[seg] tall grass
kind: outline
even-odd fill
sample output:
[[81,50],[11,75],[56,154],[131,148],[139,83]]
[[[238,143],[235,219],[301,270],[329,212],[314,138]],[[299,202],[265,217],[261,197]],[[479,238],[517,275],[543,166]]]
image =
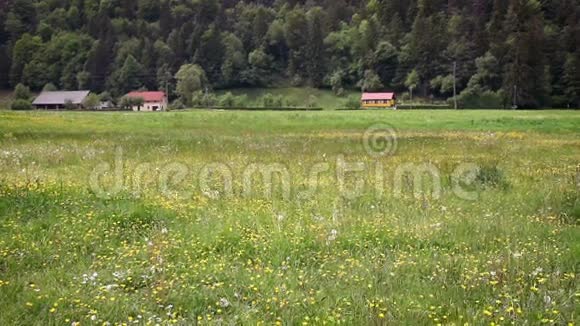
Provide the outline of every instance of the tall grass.
[[[69,324],[349,324],[558,324],[577,323],[579,244],[577,171],[580,160],[579,114],[572,112],[414,112],[228,112],[196,111],[163,114],[0,112],[0,292],[0,324],[44,325]],[[436,165],[442,176],[442,196],[414,195],[411,185],[404,184],[402,195],[393,192],[396,167],[407,163]],[[256,193],[244,194],[242,175],[249,164],[284,165],[291,175],[292,197],[284,200],[280,177],[275,177],[272,198],[263,196],[259,177],[253,179]],[[395,155],[378,158],[369,155],[362,144],[363,133],[370,125],[387,122],[397,130],[398,143]],[[114,167],[120,155],[115,147],[121,147],[124,189],[107,198],[100,197],[89,185],[90,174],[102,162]],[[210,163],[223,163],[233,174],[233,196],[215,199],[200,188],[200,171]],[[476,201],[461,200],[453,192],[451,177],[457,164],[469,162],[482,167],[472,188],[479,195]],[[336,178],[338,157],[350,163],[360,162],[369,168],[346,179],[346,186],[353,188],[360,179],[368,186],[355,198],[342,197]],[[186,176],[169,180],[172,192],[164,194],[159,183],[164,171],[177,164],[188,168]],[[330,170],[319,174],[317,191],[307,194],[312,165],[329,162]],[[385,170],[382,191],[377,191],[375,166],[380,163]],[[138,192],[133,178],[138,167],[145,167]],[[218,174],[209,179],[212,190],[224,185]]]

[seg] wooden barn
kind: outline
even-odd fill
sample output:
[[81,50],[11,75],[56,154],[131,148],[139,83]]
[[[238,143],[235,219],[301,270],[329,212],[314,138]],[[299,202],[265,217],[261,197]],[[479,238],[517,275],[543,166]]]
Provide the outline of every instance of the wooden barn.
[[37,109],[62,109],[69,108],[82,109],[84,101],[90,93],[87,89],[83,91],[44,91],[36,98],[32,104]]

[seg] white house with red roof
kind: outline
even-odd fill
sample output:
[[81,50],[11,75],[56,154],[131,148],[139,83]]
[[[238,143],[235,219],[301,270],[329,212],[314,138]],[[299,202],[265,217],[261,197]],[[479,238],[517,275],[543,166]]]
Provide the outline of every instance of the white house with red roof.
[[142,98],[144,101],[144,105],[139,107],[140,106],[132,106],[133,111],[151,112],[160,111],[166,111],[168,106],[168,100],[167,96],[165,92],[159,91],[134,91],[127,94],[126,97],[135,98]]
[[361,99],[361,104],[363,108],[392,108],[396,109],[397,105],[397,101],[396,94],[392,92],[374,93],[364,92]]

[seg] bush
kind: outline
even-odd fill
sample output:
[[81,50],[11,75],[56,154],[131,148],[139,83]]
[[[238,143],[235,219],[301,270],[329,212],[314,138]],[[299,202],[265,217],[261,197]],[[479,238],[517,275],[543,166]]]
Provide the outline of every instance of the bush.
[[18,99],[14,101],[13,101],[11,105],[11,109],[13,110],[22,111],[27,110],[31,110],[33,109],[32,104],[29,100],[22,99]]
[[291,108],[295,107],[299,107],[300,106],[299,103],[297,103],[295,99],[288,97],[290,98],[285,98],[285,106]]
[[88,97],[84,100],[83,105],[84,107],[89,110],[93,110],[97,109],[100,105],[100,99],[98,95],[92,93],[87,96]]
[[16,100],[29,100],[31,97],[31,93],[30,88],[22,84],[18,84],[15,88],[14,92],[14,96]]
[[273,94],[268,93],[261,97],[262,106],[266,108],[270,108],[274,107],[275,98]]
[[480,168],[477,174],[476,178],[476,182],[480,185],[484,187],[491,188],[499,188],[506,189],[510,186],[502,170],[494,164],[491,165],[485,165]]
[[45,84],[42,90],[45,91],[49,92],[56,91],[57,91],[57,87],[53,84],[52,83],[49,83]]
[[168,110],[172,111],[175,110],[181,110],[185,109],[185,106],[181,100],[178,99],[174,101],[169,105]]
[[240,95],[236,97],[236,105],[243,108],[246,107],[248,107],[248,97],[245,93],[244,95]]
[[113,98],[109,92],[105,91],[98,95],[100,100],[100,101],[104,102],[111,101],[112,103],[113,99]]
[[218,99],[216,95],[212,93],[209,93],[205,95],[203,99],[203,106],[210,107],[216,106],[218,103]]
[[64,108],[67,110],[73,110],[77,109],[77,106],[70,100],[66,100],[64,104]]
[[349,97],[345,102],[345,108],[354,110],[361,109],[361,104],[360,99],[359,99],[355,97]]
[[313,108],[317,106],[317,100],[316,96],[312,95],[310,95],[308,99],[307,106],[307,107],[312,108]]
[[194,92],[191,98],[191,105],[194,106],[202,106],[203,104],[204,93],[201,91],[197,91],[195,92]]
[[198,91],[193,94],[192,99],[192,105],[195,107],[209,107],[216,106],[218,103],[218,99],[215,94],[209,93],[205,93],[201,91]]
[[123,110],[132,110],[134,106],[141,107],[144,105],[144,98],[140,97],[132,97],[124,96],[118,101],[119,105],[119,107]]
[[227,92],[227,93],[219,97],[218,102],[220,107],[234,107],[236,104],[236,98],[231,92]]
[[[479,89],[467,89],[457,96],[458,106],[462,108],[489,109],[498,109],[504,107],[503,95],[501,91],[496,92],[487,90],[488,91],[483,91]],[[453,98],[451,98],[447,101],[451,104],[453,104]]]

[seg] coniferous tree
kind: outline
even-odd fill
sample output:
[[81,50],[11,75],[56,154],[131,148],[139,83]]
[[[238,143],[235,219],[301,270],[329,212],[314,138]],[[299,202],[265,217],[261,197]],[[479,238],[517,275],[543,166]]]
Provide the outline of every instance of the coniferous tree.
[[[123,75],[131,87],[175,88],[175,81],[169,76],[191,61],[200,64],[207,74],[208,86],[222,88],[290,83],[332,88],[339,94],[344,89],[357,88],[361,81],[379,81],[386,88],[401,92],[406,91],[405,81],[409,75],[420,77],[415,92],[417,96],[446,98],[452,95],[449,88],[455,62],[458,93],[495,99],[503,95],[505,104],[517,103],[519,107],[577,106],[577,59],[580,46],[580,3],[576,0],[379,0],[366,1],[334,0],[219,1],[215,0],[132,0],[124,1],[74,0],[60,1],[38,0],[0,1],[0,87],[13,86],[24,81],[36,90],[49,82],[61,88],[87,88],[97,92],[106,90],[118,95],[130,87],[121,83]],[[123,71],[127,63],[141,71],[137,82]],[[486,72],[493,72],[494,78],[482,78]],[[137,64],[127,62],[131,55]]]

